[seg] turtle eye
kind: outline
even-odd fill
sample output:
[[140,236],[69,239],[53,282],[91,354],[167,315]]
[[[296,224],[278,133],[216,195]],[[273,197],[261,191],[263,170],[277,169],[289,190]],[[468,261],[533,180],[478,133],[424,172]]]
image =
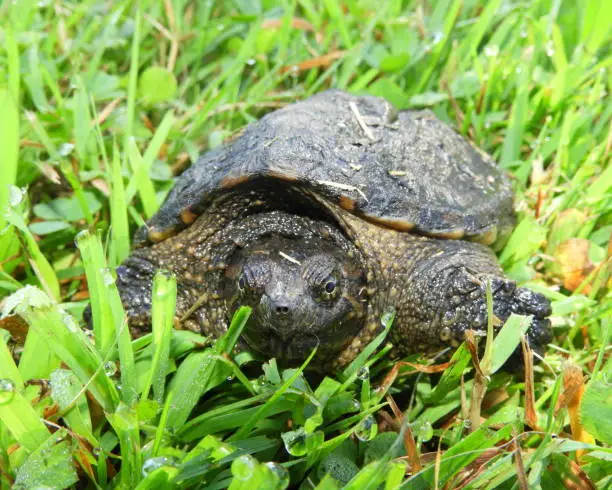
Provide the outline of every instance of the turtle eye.
[[245,277],[244,274],[241,274],[237,282],[238,289],[242,292],[244,291],[247,285],[247,282]]
[[451,329],[446,326],[441,329],[440,333],[440,337],[441,341],[446,342],[450,340],[452,335]]
[[338,282],[335,276],[331,275],[326,278],[320,283],[320,298],[324,300],[331,300],[336,296],[338,288]]
[[335,291],[337,284],[336,279],[332,277],[330,277],[325,284],[324,288],[326,293],[331,294]]

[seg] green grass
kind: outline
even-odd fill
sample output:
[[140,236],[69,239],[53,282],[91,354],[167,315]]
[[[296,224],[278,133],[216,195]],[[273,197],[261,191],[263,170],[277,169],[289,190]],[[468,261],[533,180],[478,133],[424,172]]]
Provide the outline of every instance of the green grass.
[[[561,488],[568,480],[604,489],[612,485],[611,337],[612,127],[611,2],[562,0],[314,1],[72,1],[5,0],[0,7],[0,294],[0,488],[34,488],[52,483],[60,488],[122,488],[399,488]],[[420,373],[409,365],[395,366],[382,349],[371,349],[344,372],[318,380],[300,369],[280,370],[273,360],[253,366],[249,354],[230,355],[248,313],[240,312],[227,336],[217,341],[170,328],[176,285],[163,271],[156,278],[153,333],[132,341],[114,283],[114,269],[130,252],[130,234],[157,210],[177,174],[198,156],[270,110],[330,87],[384,96],[401,108],[427,107],[497,159],[513,175],[519,224],[499,259],[510,277],[550,297],[553,307],[554,344],[535,368],[533,387],[522,376],[496,370],[509,347],[521,340],[509,330],[488,351],[481,374],[475,370],[465,345],[454,354],[454,363],[441,374]],[[79,327],[88,292],[92,298],[95,339]]]

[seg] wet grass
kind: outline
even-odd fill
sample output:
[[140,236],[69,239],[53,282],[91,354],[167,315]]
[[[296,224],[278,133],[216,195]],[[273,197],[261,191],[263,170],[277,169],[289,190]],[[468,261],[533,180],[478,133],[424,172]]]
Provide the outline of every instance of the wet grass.
[[[610,2],[441,0],[436,2],[292,1],[192,2],[188,0],[84,2],[21,0],[0,5],[0,299],[0,488],[33,488],[53,482],[54,488],[303,488],[564,488],[608,488],[612,472],[612,427],[609,349],[611,329],[610,263],[612,220],[612,138]],[[129,254],[131,233],[156,211],[177,175],[204,150],[216,146],[264,113],[329,87],[384,96],[400,108],[427,107],[489,153],[513,176],[519,224],[499,258],[509,276],[552,299],[554,338],[545,358],[524,376],[499,371],[494,347],[484,369],[478,370],[465,343],[448,367],[415,356],[397,365],[374,347],[342,373],[316,380],[299,369],[280,370],[273,361],[252,365],[249,354],[230,355],[249,311],[240,312],[226,337],[216,341],[171,328],[176,283],[164,273],[155,277],[153,333],[132,341],[114,283],[114,268]],[[94,336],[80,329],[83,308],[92,300]],[[518,334],[502,339],[520,345]]]

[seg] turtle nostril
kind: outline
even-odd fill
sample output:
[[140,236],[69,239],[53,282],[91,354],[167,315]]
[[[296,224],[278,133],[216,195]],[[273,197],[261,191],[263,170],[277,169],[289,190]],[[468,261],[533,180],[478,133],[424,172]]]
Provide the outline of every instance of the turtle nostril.
[[277,314],[282,315],[287,315],[289,312],[289,307],[287,306],[276,306],[275,310]]

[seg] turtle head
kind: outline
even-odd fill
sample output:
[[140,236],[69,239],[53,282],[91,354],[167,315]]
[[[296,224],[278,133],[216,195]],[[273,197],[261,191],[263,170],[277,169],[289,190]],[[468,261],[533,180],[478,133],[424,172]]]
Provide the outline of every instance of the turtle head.
[[250,348],[266,356],[275,357],[285,364],[295,364],[304,360],[314,348],[318,347],[318,358],[327,359],[339,353],[362,328],[366,314],[365,291],[365,273],[358,259],[352,258],[339,248],[334,249],[327,242],[324,248],[309,240],[299,240],[275,236],[267,236],[238,250],[226,270],[224,294],[232,315],[240,306],[249,306],[254,309],[243,333],[243,338]]

